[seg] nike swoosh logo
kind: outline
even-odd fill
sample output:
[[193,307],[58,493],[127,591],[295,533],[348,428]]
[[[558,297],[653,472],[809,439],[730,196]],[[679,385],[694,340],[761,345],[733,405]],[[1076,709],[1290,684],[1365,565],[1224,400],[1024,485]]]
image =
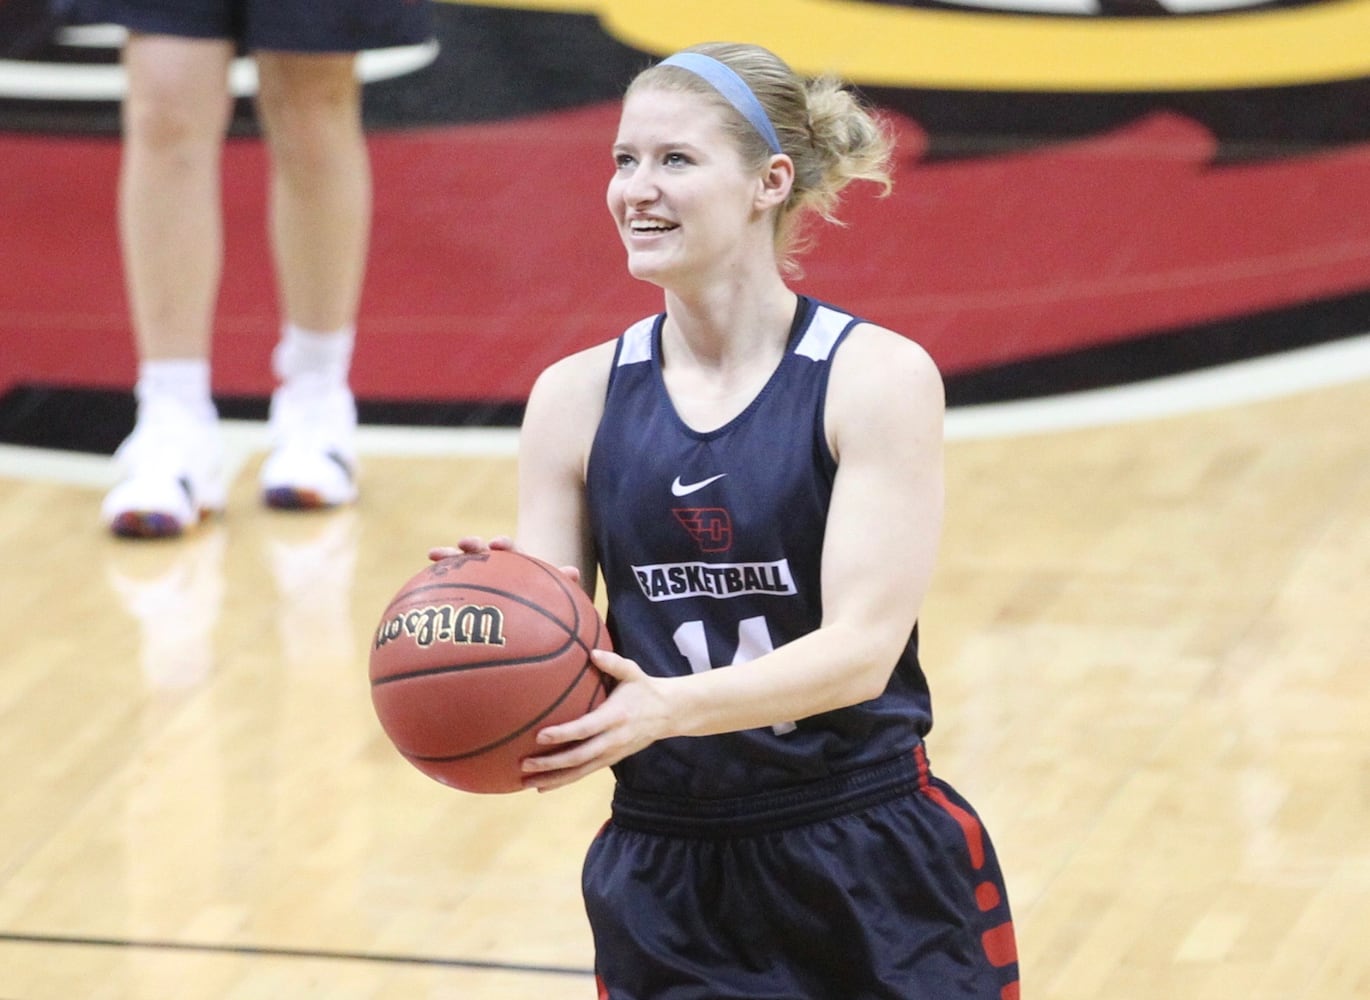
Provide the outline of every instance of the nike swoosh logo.
[[671,485],[671,493],[677,497],[683,497],[695,492],[727,475],[727,473],[722,473],[694,483],[686,484],[682,483],[678,475]]

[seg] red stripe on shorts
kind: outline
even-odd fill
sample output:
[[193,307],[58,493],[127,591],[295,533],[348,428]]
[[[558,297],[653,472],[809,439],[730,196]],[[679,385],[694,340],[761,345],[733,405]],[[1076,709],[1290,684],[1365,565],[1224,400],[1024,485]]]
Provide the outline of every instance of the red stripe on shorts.
[[949,799],[941,789],[932,783],[924,747],[920,744],[914,751],[918,767],[920,791],[951,816],[961,829],[971,858],[973,868],[977,870],[983,867],[986,859],[983,830],[975,816]]

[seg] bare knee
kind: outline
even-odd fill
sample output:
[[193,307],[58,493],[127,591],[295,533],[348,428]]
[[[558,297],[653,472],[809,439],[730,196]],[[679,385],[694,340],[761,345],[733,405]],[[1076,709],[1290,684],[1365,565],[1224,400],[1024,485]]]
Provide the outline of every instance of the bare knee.
[[350,56],[262,54],[258,56],[259,78],[258,113],[271,146],[274,160],[283,172],[308,175],[317,172],[354,152],[361,142],[360,91]]
[[123,127],[126,140],[150,151],[177,151],[218,144],[226,131],[232,106],[227,89],[228,50],[216,43],[203,43],[184,40],[140,37],[130,42],[124,56],[128,82],[122,108]]

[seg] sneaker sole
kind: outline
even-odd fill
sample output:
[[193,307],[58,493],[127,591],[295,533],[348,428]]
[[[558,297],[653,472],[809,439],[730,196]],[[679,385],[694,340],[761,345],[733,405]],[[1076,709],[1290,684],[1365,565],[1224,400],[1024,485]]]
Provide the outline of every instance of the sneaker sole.
[[355,496],[334,502],[328,501],[316,491],[291,487],[274,487],[264,491],[263,498],[266,505],[272,509],[304,511],[329,509],[345,505],[353,501]]
[[125,538],[150,539],[173,538],[181,536],[186,528],[174,517],[161,512],[130,511],[119,514],[110,523],[109,528],[115,536]]

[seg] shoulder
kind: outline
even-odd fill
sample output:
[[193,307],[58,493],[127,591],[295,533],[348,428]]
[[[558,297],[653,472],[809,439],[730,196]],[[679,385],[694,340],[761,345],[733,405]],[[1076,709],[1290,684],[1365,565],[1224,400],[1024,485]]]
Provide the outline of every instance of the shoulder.
[[845,431],[897,440],[911,434],[920,437],[941,438],[945,399],[942,377],[933,359],[921,345],[898,333],[867,321],[854,325],[833,357],[827,396],[827,428],[833,445],[840,447]]
[[582,398],[602,398],[606,388],[618,341],[614,339],[569,355],[546,367],[536,380],[530,399],[539,396],[553,396],[563,403]]
[[618,337],[567,356],[547,367],[539,376],[533,388],[533,396],[553,395],[566,401],[593,400],[601,410],[613,366],[628,361],[645,361],[651,357],[654,330],[660,315],[654,314],[634,322]]
[[907,393],[912,390],[939,406],[943,405],[944,395],[941,375],[933,359],[923,347],[906,336],[872,323],[861,321],[853,326],[834,358],[831,378],[835,386],[871,390],[883,387]]
[[520,464],[531,470],[581,470],[604,412],[604,401],[616,343],[611,341],[570,355],[548,366],[539,376],[530,392],[520,429]]

